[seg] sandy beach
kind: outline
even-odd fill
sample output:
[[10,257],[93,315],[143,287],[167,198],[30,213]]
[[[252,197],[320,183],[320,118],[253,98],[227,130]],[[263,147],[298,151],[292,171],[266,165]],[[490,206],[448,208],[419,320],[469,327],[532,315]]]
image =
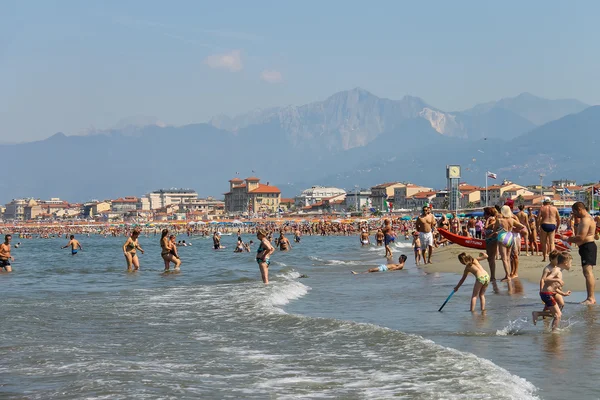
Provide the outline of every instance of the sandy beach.
[[[475,256],[481,251],[476,249],[470,249],[454,244],[442,248],[434,249],[433,258],[433,264],[424,267],[425,271],[430,272],[450,272],[458,274],[463,274],[464,266],[458,263],[457,255],[464,251]],[[519,261],[519,278],[538,284],[543,268],[548,262],[542,262],[541,256],[524,256],[524,252],[522,252]],[[585,282],[582,271],[580,258],[576,246],[572,246],[571,253],[573,257],[573,261],[571,270],[563,274],[565,285],[564,289],[574,291],[585,291]],[[496,261],[496,272],[497,278],[503,277],[504,273],[502,262],[499,260]],[[481,265],[489,272],[489,264],[484,260]],[[598,281],[600,274],[596,269],[595,273],[596,279]],[[599,241],[595,242],[600,245]]]

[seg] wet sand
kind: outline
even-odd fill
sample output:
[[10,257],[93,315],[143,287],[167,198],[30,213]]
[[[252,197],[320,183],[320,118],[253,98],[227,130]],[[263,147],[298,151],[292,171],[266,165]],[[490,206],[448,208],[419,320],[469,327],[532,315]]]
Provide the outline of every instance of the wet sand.
[[[460,274],[464,271],[464,266],[458,262],[457,255],[464,251],[476,257],[482,250],[474,249],[469,249],[452,243],[451,245],[435,249],[432,258],[433,264],[424,266],[425,272],[448,272]],[[523,251],[519,259],[519,269],[518,274],[521,279],[529,281],[533,283],[538,283],[541,276],[542,270],[548,263],[542,261],[542,256],[525,256]],[[581,260],[576,246],[572,246],[571,253],[573,257],[572,270],[563,272],[563,279],[565,283],[564,290],[568,290],[582,292],[586,290],[581,264]],[[500,260],[496,260],[496,275],[497,279],[504,277],[504,269]],[[596,279],[596,289],[600,290],[600,284],[598,281],[600,277],[600,271],[596,267],[594,272]],[[487,261],[482,261],[481,264],[489,273],[489,266]],[[600,241],[595,242],[600,246]]]

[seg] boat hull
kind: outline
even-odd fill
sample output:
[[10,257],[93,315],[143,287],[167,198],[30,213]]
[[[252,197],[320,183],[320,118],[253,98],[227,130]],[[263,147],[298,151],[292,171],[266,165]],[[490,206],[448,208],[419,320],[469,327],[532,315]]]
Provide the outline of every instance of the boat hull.
[[[479,249],[483,250],[486,249],[486,244],[484,239],[470,238],[454,234],[446,230],[442,229],[438,229],[438,230],[442,236],[451,242],[467,248]],[[563,242],[563,241],[559,239],[555,239],[555,245],[558,250],[563,251],[569,251],[570,247]],[[539,240],[536,244],[537,248],[534,250],[539,251],[540,249],[540,245]],[[521,245],[521,250],[525,252],[525,244],[524,241]]]

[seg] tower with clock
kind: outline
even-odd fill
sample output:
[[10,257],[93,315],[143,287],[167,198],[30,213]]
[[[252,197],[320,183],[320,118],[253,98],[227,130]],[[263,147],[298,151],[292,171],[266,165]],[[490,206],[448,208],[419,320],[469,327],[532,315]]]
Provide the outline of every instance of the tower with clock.
[[460,202],[460,195],[459,186],[461,174],[461,167],[458,165],[447,165],[446,170],[447,182],[447,186],[449,201],[449,209],[455,211],[459,208]]

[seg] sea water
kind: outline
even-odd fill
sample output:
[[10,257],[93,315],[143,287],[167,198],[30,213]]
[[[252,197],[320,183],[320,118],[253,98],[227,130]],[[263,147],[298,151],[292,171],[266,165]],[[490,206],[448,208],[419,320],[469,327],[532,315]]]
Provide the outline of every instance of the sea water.
[[[383,249],[372,246],[360,247],[357,237],[305,237],[288,252],[277,252],[271,257],[270,285],[263,286],[253,253],[233,253],[236,236],[222,238],[227,249],[212,251],[212,241],[195,237],[179,237],[194,245],[178,248],[183,262],[180,274],[163,275],[158,236],[141,237],[140,272],[127,274],[122,250],[123,238],[81,237],[84,250],[75,256],[60,248],[66,239],[24,239],[21,247],[14,250],[14,273],[0,275],[2,302],[0,309],[0,398],[54,399],[177,398],[290,398],[525,399],[598,398],[600,336],[597,309],[568,303],[565,308],[565,325],[559,333],[550,333],[541,320],[535,328],[531,323],[530,312],[541,308],[535,285],[526,283],[489,285],[486,315],[467,312],[473,279],[469,278],[441,312],[437,310],[461,277],[454,274],[428,274],[415,266],[408,241],[396,244],[394,258],[403,252],[410,258],[404,271],[351,275],[350,270],[366,270],[385,262]],[[582,300],[584,296],[576,293],[570,301]]]

